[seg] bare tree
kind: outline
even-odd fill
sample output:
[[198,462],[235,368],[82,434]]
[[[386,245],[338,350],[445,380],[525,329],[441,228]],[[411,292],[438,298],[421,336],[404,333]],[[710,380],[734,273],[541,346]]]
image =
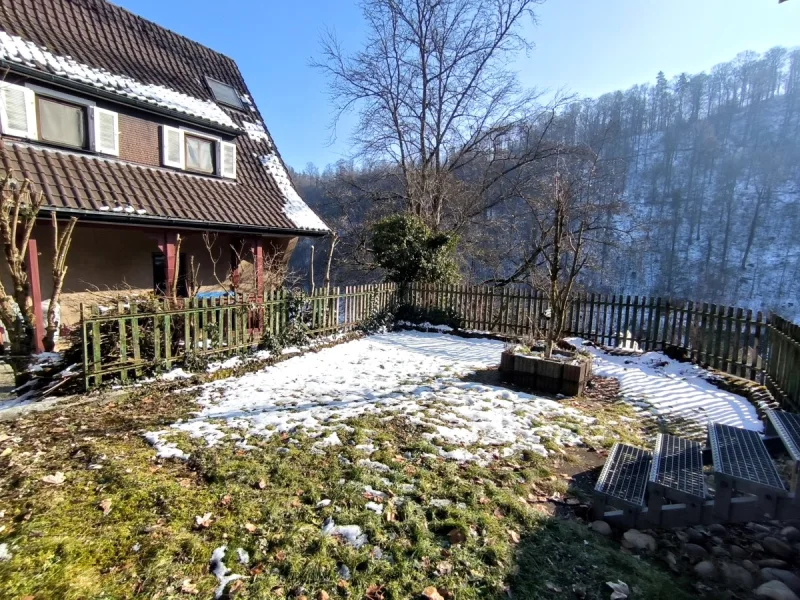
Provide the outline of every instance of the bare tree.
[[[609,225],[608,214],[617,212],[620,205],[606,187],[602,185],[602,167],[598,155],[587,149],[571,149],[553,160],[553,170],[543,176],[539,185],[525,198],[531,208],[533,228],[531,260],[539,262],[544,272],[537,283],[544,285],[551,313],[546,335],[545,357],[550,359],[555,343],[563,336],[569,304],[580,274],[596,253],[596,248],[604,243],[604,234]],[[534,270],[531,277],[537,278]]]
[[[552,147],[545,139],[546,128],[529,126],[537,95],[521,89],[509,65],[515,55],[533,46],[523,35],[524,24],[534,21],[533,8],[540,0],[364,0],[361,5],[368,32],[363,49],[353,54],[346,53],[332,33],[323,38],[323,58],[313,64],[329,76],[338,119],[344,113],[357,109],[360,117],[354,136],[360,161],[382,167],[384,177],[362,192],[376,200],[401,202],[409,212],[422,218],[436,230],[459,230],[467,225],[470,219],[507,197],[504,181],[527,165],[550,155]],[[513,141],[532,134],[538,137],[520,144]],[[551,123],[556,112],[552,108],[544,112]]]
[[[30,293],[30,283],[28,278],[26,258],[29,242],[40,210],[44,203],[43,193],[32,191],[30,180],[16,180],[11,172],[5,172],[0,178],[0,236],[2,240],[5,260],[13,288],[9,293],[0,282],[0,318],[6,326],[10,341],[12,357],[10,363],[17,376],[24,371],[35,348],[34,326],[35,322],[35,312]],[[47,349],[52,350],[54,346],[54,336],[57,329],[56,313],[67,271],[66,259],[77,219],[73,217],[59,236],[57,221],[53,215],[54,251],[52,272],[53,282],[47,315],[44,344]]]

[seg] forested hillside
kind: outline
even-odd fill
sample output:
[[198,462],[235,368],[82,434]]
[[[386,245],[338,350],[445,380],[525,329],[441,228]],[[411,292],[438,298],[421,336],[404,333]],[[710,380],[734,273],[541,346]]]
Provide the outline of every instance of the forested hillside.
[[[624,208],[607,218],[614,225],[602,231],[603,243],[581,281],[582,287],[596,291],[670,295],[772,310],[793,318],[800,313],[800,50],[775,48],[762,55],[746,52],[704,74],[683,74],[669,81],[660,72],[654,84],[645,84],[597,98],[567,102],[556,109],[555,118],[547,123],[546,134],[550,140],[567,145],[588,145],[599,154],[613,180],[608,193],[618,194]],[[343,163],[318,173],[312,165],[294,177],[304,198],[342,232],[341,251],[334,262],[335,270],[363,271],[365,279],[380,277],[369,269],[363,227],[375,210],[368,196],[340,185],[343,172],[369,178],[381,172],[380,166],[358,167]],[[462,230],[462,268],[465,279],[472,282],[496,281],[517,272],[526,254],[527,233],[515,202],[507,200],[472,220],[470,231]],[[307,249],[299,248],[296,261],[308,261]],[[383,204],[378,213],[391,212],[391,204]],[[521,144],[519,135],[506,143]]]

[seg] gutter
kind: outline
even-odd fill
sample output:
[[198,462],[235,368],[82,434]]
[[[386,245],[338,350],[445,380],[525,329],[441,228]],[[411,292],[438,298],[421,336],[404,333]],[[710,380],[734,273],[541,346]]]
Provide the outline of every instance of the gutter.
[[142,111],[161,116],[167,116],[181,122],[194,125],[201,125],[214,130],[234,135],[242,135],[242,130],[204,119],[189,116],[185,113],[164,108],[160,109],[154,108],[152,104],[118,94],[106,91],[98,87],[74,81],[70,79],[41,71],[0,58],[0,67],[4,68],[11,72],[26,76],[36,80],[74,91],[79,91],[93,96],[100,97],[114,103],[130,106]]
[[163,228],[164,224],[171,225],[184,230],[203,231],[232,232],[256,233],[273,235],[283,237],[323,237],[329,235],[330,231],[295,229],[256,226],[210,221],[195,221],[187,219],[141,215],[135,215],[127,213],[100,213],[84,209],[62,208],[42,206],[39,212],[55,213],[57,217],[62,216],[80,216],[79,222],[87,222],[121,226],[131,226]]

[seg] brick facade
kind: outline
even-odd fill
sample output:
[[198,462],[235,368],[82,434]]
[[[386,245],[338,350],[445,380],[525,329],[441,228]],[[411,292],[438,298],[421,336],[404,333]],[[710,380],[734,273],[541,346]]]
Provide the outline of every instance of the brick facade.
[[152,166],[160,166],[160,146],[159,125],[151,121],[124,114],[119,114],[119,140],[120,158],[130,162]]

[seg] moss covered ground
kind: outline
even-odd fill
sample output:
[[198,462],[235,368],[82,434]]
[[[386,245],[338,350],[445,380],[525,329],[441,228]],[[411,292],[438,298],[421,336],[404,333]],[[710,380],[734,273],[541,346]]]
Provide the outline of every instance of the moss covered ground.
[[[354,419],[338,434],[344,445],[315,453],[304,434],[275,435],[245,450],[224,442],[210,448],[201,441],[180,437],[179,446],[192,452],[188,461],[157,459],[141,433],[164,428],[195,409],[192,392],[152,386],[121,397],[28,416],[0,426],[0,541],[12,556],[0,562],[0,599],[212,598],[218,582],[208,566],[213,550],[226,545],[225,565],[243,578],[228,585],[225,593],[234,598],[350,598],[376,600],[408,598],[609,598],[606,581],[626,581],[637,598],[677,600],[688,596],[684,584],[657,565],[620,551],[619,544],[593,533],[575,515],[555,515],[549,498],[569,495],[570,473],[583,468],[573,452],[560,450],[545,458],[526,452],[487,465],[461,464],[425,455],[429,448],[416,427],[402,420]],[[605,445],[615,439],[637,440],[639,425],[621,404],[599,405],[580,401],[575,405],[595,414]],[[339,537],[322,534],[325,521],[359,526],[369,541],[357,549]],[[369,458],[390,467],[385,472],[359,466],[355,445],[369,441],[378,448]],[[365,507],[368,501],[380,506],[380,514]],[[240,563],[236,552],[240,547],[248,556]],[[385,497],[364,490],[385,491]]]

